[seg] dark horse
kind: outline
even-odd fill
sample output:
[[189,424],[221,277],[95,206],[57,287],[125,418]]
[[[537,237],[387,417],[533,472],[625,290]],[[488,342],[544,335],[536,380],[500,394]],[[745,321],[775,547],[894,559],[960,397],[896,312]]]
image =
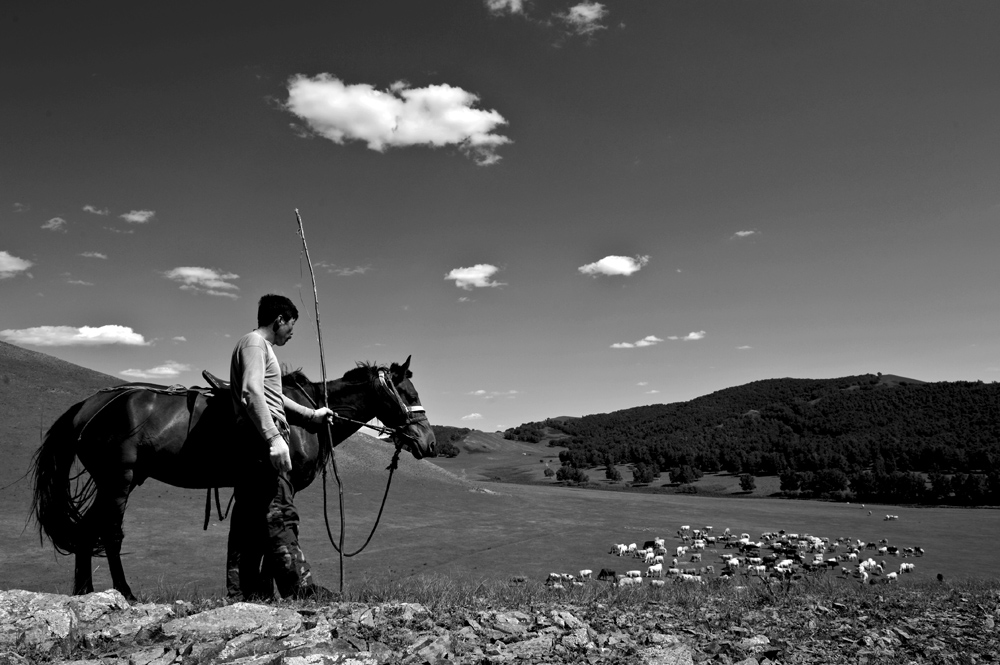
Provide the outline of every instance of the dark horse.
[[[41,538],[47,536],[61,554],[76,554],[74,594],[93,592],[91,556],[106,556],[114,588],[131,599],[120,558],[124,512],[130,491],[150,477],[183,488],[233,487],[250,455],[233,436],[236,428],[229,391],[175,390],[150,384],[128,384],[100,391],[70,408],[51,426],[33,460],[34,490],[32,513],[38,524]],[[408,357],[405,363],[386,368],[363,363],[326,385],[330,408],[340,416],[332,427],[332,440],[327,435],[327,428],[291,421],[292,484],[297,492],[308,486],[327,463],[334,447],[360,428],[360,424],[376,418],[394,431],[393,440],[419,458],[434,453],[435,438],[412,383]],[[284,394],[301,405],[323,405],[323,384],[310,382],[299,370],[282,377]]]

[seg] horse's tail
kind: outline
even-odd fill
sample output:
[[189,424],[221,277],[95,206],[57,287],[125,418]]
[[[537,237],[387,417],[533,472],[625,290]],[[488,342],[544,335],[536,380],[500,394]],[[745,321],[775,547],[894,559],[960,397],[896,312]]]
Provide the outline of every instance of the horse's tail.
[[64,413],[48,430],[41,446],[33,456],[34,486],[31,514],[38,524],[40,541],[44,542],[45,537],[49,538],[57,551],[63,554],[76,553],[83,544],[92,540],[85,537],[82,527],[83,516],[93,499],[94,487],[92,480],[81,481],[81,476],[71,478],[79,433],[73,421],[85,403],[81,401]]

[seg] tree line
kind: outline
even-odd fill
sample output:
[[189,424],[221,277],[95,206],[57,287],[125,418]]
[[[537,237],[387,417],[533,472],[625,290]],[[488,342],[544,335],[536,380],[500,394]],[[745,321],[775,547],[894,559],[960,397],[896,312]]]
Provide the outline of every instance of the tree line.
[[683,403],[642,406],[604,414],[527,423],[505,431],[506,438],[564,446],[559,459],[567,466],[581,469],[612,464],[628,464],[670,473],[672,481],[720,471],[753,476],[779,475],[782,491],[791,496],[977,505],[1000,504],[1000,479],[994,468],[1000,460],[1000,384],[973,382],[922,383],[870,374],[832,379],[770,379],[726,389]]

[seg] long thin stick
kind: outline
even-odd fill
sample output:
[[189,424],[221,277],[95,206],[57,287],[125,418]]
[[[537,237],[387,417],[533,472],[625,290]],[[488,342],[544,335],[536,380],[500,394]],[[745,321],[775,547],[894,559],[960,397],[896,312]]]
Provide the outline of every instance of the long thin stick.
[[[320,324],[320,315],[317,285],[313,266],[308,250],[302,220],[298,209],[294,209],[298,225],[298,233],[301,239],[312,282],[314,298],[316,324],[321,366],[321,375],[323,386],[323,406],[328,408],[327,381],[324,347]],[[331,446],[334,473],[338,484],[340,512],[339,561],[339,589],[342,596],[344,588],[344,554],[345,521],[343,487],[340,480],[335,458],[335,449]],[[328,440],[332,443],[332,433],[330,423],[326,422]],[[324,465],[323,472],[325,476],[326,470]]]

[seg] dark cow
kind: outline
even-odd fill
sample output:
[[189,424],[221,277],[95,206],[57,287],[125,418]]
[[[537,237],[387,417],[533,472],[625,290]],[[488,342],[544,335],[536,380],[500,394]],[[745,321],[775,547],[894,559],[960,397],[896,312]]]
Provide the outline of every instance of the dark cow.
[[616,572],[613,570],[605,568],[602,568],[599,573],[598,578],[599,581],[607,581],[616,582]]

